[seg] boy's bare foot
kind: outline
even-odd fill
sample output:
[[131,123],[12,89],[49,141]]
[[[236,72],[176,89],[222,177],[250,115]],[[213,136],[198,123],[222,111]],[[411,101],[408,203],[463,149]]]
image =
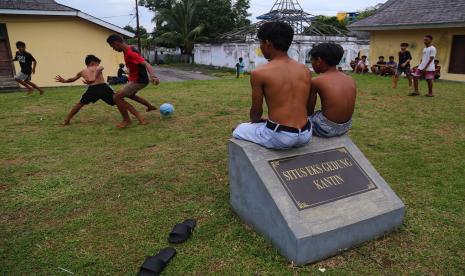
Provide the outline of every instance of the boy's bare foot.
[[68,121],[67,121],[63,122],[63,124],[61,126],[65,127],[70,125],[70,122]]
[[125,128],[131,124],[131,121],[123,121],[119,123],[116,125],[116,127],[121,129]]
[[158,109],[154,106],[151,106],[147,108],[146,111],[147,112],[153,111]]
[[148,125],[149,123],[147,121],[143,120],[139,120],[139,125]]
[[44,90],[43,89],[39,89],[40,96],[41,95],[45,94],[44,93]]
[[419,96],[420,94],[421,93],[414,91],[416,92],[411,92],[411,93],[407,95],[409,96]]

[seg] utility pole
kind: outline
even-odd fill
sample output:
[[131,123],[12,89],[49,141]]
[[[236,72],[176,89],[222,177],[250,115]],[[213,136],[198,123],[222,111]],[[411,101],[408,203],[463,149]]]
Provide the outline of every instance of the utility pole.
[[140,27],[139,20],[138,2],[138,1],[139,0],[135,0],[136,8],[136,15],[137,27],[137,31],[138,47],[140,52],[142,52],[141,43]]

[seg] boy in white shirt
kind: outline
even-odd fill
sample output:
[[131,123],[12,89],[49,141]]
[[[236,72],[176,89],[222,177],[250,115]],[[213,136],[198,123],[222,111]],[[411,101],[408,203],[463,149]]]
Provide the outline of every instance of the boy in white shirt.
[[429,93],[424,96],[433,97],[433,82],[435,75],[435,66],[434,62],[437,52],[436,48],[432,45],[433,37],[430,35],[426,35],[424,38],[424,43],[426,47],[423,50],[422,60],[418,68],[413,75],[414,79],[414,87],[415,91],[409,94],[409,96],[416,96],[420,95],[418,85],[420,76],[424,76],[428,84]]

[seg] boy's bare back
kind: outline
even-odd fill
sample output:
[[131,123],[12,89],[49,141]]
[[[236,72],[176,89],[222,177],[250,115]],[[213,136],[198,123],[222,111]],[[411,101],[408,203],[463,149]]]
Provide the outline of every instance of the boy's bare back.
[[285,58],[275,59],[252,72],[252,87],[255,89],[262,89],[265,97],[268,108],[268,113],[269,119],[280,124],[300,129],[308,123],[307,104],[309,98],[311,85],[311,74],[309,70],[306,66],[299,63],[290,58]]
[[349,76],[336,70],[332,70],[321,74],[312,80],[312,95],[318,94],[320,96],[323,115],[330,120],[336,123],[342,124],[350,120],[354,112],[356,97],[356,85],[354,80]]

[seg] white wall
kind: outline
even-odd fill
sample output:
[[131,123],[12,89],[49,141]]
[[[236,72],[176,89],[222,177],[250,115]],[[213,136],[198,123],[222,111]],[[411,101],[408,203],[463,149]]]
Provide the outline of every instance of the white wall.
[[[249,41],[251,42],[237,43],[209,44],[196,44],[194,50],[194,61],[198,64],[216,66],[221,67],[234,68],[238,61],[239,57],[243,57],[247,72],[259,66],[268,62],[261,54],[259,43],[255,41]],[[306,64],[307,57],[314,44],[325,42],[335,42],[341,45],[344,49],[345,53],[340,65],[345,70],[350,70],[350,61],[356,57],[360,51],[367,54],[369,51],[369,46],[367,41],[359,41],[355,38],[349,37],[328,37],[308,36],[306,37],[297,37],[298,40],[294,42],[288,52],[289,56],[301,63]],[[307,62],[308,67],[312,66]]]

